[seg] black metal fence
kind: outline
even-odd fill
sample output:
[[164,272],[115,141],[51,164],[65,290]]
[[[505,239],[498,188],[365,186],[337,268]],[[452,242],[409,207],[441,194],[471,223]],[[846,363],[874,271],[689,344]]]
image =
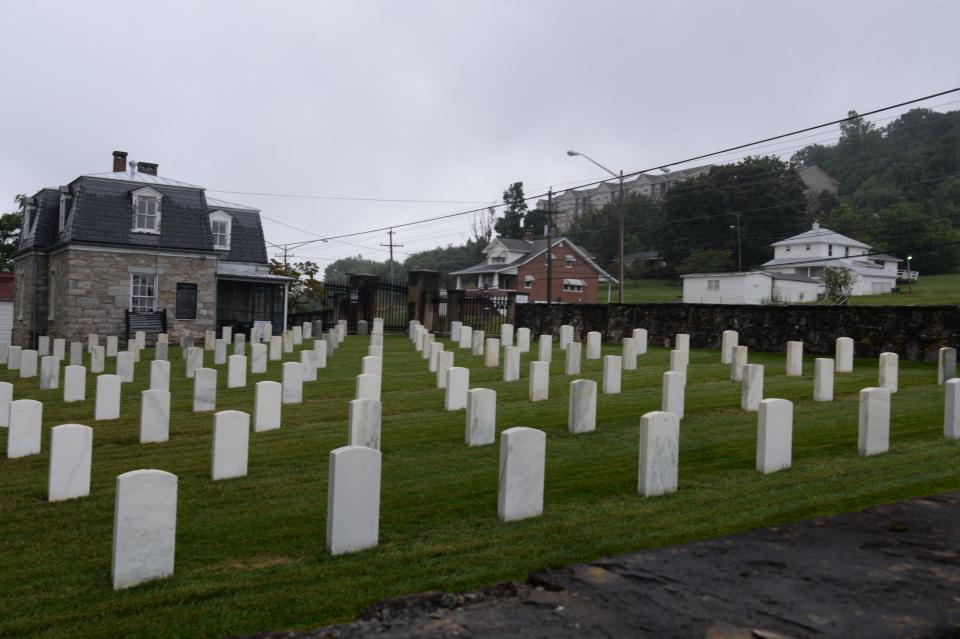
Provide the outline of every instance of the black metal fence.
[[461,302],[460,317],[463,324],[471,327],[475,330],[481,330],[488,334],[499,334],[501,325],[506,321],[508,306],[508,298],[483,294],[466,293]]
[[404,332],[407,328],[408,322],[407,318],[408,284],[401,280],[381,280],[370,283],[367,289],[367,298],[372,300],[372,304],[368,307],[370,315],[361,319],[367,319],[372,324],[373,317],[379,317],[384,320],[384,332]]

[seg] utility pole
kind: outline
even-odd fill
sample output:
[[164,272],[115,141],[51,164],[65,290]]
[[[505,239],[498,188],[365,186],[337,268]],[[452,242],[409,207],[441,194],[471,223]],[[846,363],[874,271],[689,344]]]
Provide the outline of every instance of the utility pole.
[[287,268],[289,267],[288,262],[288,252],[289,244],[284,244],[283,247],[283,259],[284,267]]
[[619,177],[619,274],[618,301],[619,305],[624,303],[624,292],[625,284],[624,275],[625,271],[624,258],[624,199],[623,170],[621,169]]
[[392,227],[388,230],[389,242],[386,244],[381,243],[380,246],[389,247],[389,277],[392,281],[394,277],[394,247],[402,247],[405,245],[392,242],[395,233]]
[[552,305],[552,250],[553,222],[552,199],[552,187],[548,190],[547,219],[547,237],[546,258],[547,262],[546,266],[547,276],[547,305]]

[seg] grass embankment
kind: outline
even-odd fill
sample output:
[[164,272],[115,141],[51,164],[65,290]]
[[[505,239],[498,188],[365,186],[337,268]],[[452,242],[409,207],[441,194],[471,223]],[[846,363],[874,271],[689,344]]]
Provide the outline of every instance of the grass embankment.
[[[901,292],[882,295],[855,296],[850,298],[850,305],[945,305],[960,304],[960,273],[921,276],[914,285],[899,284]],[[624,302],[634,304],[649,303],[678,302],[682,300],[683,289],[678,280],[654,279],[628,280],[624,292]],[[606,289],[602,286],[597,300],[604,304],[607,300]],[[610,299],[613,303],[617,302],[617,288],[613,286]]]
[[[524,355],[521,382],[503,384],[500,369],[484,369],[482,359],[456,349],[456,364],[471,367],[472,384],[498,391],[498,431],[518,424],[539,428],[548,433],[544,516],[507,525],[497,521],[498,446],[469,449],[463,444],[464,412],[444,413],[442,393],[406,338],[390,336],[385,340],[381,546],[370,551],[333,558],[325,550],[328,452],[346,443],[348,405],[368,340],[351,336],[305,391],[304,404],[285,407],[280,431],[251,434],[249,477],[210,482],[212,413],[191,413],[191,390],[177,349],[171,349],[173,413],[169,443],[138,445],[139,392],[148,385],[150,350],[137,366],[136,382],[124,385],[121,420],[92,423],[94,380],[90,375],[86,403],[64,405],[58,391],[38,391],[36,380],[19,380],[4,369],[0,378],[16,383],[15,397],[44,401],[43,454],[0,464],[0,636],[114,637],[208,636],[316,626],[349,619],[376,599],[432,589],[461,590],[510,579],[523,580],[532,570],[698,539],[960,488],[960,444],[942,438],[943,390],[930,363],[901,362],[900,391],[893,399],[890,454],[864,459],[857,457],[858,389],[877,384],[876,361],[857,360],[855,373],[838,375],[834,403],[812,403],[812,359],[807,358],[803,378],[785,378],[783,356],[751,352],[751,362],[767,364],[766,395],[796,401],[793,469],[765,477],[755,472],[756,414],[740,411],[740,385],[732,382],[716,351],[692,351],[687,389],[687,416],[681,428],[679,493],[646,499],[636,495],[639,417],[659,408],[661,375],[668,367],[668,351],[659,348],[640,358],[640,370],[625,373],[622,395],[598,397],[598,432],[574,437],[565,431],[570,377],[561,375],[561,352],[555,348],[549,402],[527,402],[528,355]],[[173,577],[114,593],[109,579],[116,475],[138,468],[160,468],[179,475],[176,572]],[[73,421],[95,427],[91,496],[54,504],[45,502],[50,427]],[[252,411],[253,391],[225,389],[225,371],[220,367],[218,408]],[[601,361],[584,361],[584,378],[601,379]],[[247,380],[280,379],[278,362],[271,362],[268,374]],[[6,431],[0,428],[0,446],[6,447]]]

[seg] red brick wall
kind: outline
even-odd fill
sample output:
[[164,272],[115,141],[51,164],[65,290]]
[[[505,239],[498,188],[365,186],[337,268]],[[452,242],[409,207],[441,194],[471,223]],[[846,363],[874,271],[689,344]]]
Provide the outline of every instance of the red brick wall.
[[[554,247],[552,294],[553,300],[569,303],[596,303],[601,285],[598,281],[599,273],[578,254],[565,244]],[[544,302],[547,298],[546,262],[542,255],[518,269],[516,288],[519,294],[528,294],[530,302]],[[582,279],[585,285],[582,292],[563,291],[563,280],[565,279]],[[525,287],[525,278],[529,274],[536,279],[531,289]],[[572,256],[575,260],[571,267],[565,267],[566,256]],[[608,285],[602,284],[604,289]]]

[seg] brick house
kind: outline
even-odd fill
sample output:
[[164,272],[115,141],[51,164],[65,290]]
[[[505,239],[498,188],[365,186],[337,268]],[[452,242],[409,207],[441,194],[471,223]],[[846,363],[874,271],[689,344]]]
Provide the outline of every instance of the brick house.
[[[525,296],[527,302],[547,302],[546,239],[535,240],[528,235],[527,239],[494,238],[483,251],[486,256],[485,261],[471,267],[450,273],[457,277],[457,289],[481,290],[493,293],[512,291],[518,291],[518,300]],[[551,254],[553,262],[552,277],[552,298],[554,302],[579,303],[596,303],[601,285],[618,283],[613,277],[596,264],[586,252],[567,238],[562,237],[553,240]]]
[[287,278],[271,274],[258,209],[207,197],[203,187],[158,176],[156,164],[140,162],[126,170],[126,152],[114,151],[112,172],[82,175],[63,187],[42,189],[26,201],[20,244],[13,258],[16,286],[12,343],[25,346],[35,344],[39,334],[79,341],[89,333],[124,336],[128,332],[128,318],[161,318],[169,334],[202,336],[203,332],[229,326],[244,330],[257,321],[269,321],[278,326],[284,324]]

